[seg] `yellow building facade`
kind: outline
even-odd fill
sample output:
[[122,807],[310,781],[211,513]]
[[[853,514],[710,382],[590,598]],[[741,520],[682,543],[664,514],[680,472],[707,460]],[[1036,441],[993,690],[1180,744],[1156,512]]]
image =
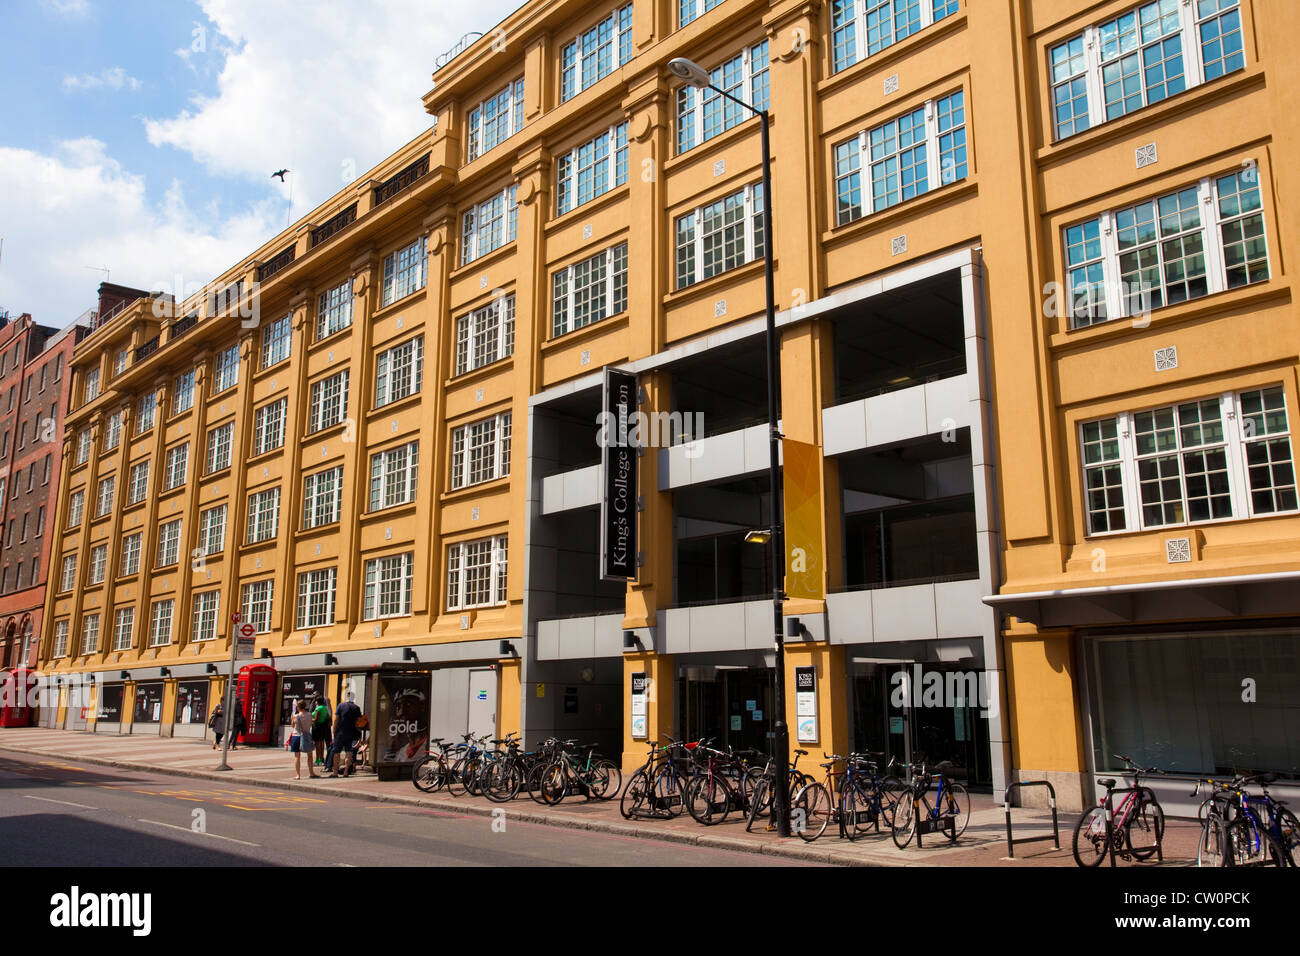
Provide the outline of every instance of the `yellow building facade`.
[[[788,684],[787,721],[805,766],[850,748],[950,763],[960,777],[1000,793],[1011,780],[1049,778],[1076,804],[1106,763],[1098,742],[1141,738],[1141,707],[1110,725],[1119,663],[1162,645],[1213,658],[1193,631],[1214,619],[1269,618],[1242,638],[1254,649],[1284,637],[1297,523],[1288,429],[1296,398],[1296,329],[1283,253],[1295,219],[1276,199],[1295,128],[1283,41],[1298,26],[1288,6],[1255,2],[968,2],[964,0],[640,0],[597,4],[531,3],[446,55],[423,102],[434,126],[248,258],[183,301],[146,295],[93,331],[77,350],[41,666],[64,687],[41,721],[107,732],[196,733],[227,673],[233,610],[252,622],[275,683],[264,705],[274,736],[284,700],[350,689],[379,715],[377,756],[401,763],[411,698],[422,702],[433,737],[471,732],[593,738],[633,767],[663,734],[764,748],[772,732],[770,567],[745,534],[768,526],[763,254],[770,242],[775,259],[786,468]],[[634,372],[648,430],[639,459],[638,575],[630,582],[601,580],[599,411],[605,367]],[[679,55],[700,63],[721,87],[771,115],[773,196],[763,195],[757,121],[668,75],[666,64]],[[1197,718],[1163,697],[1156,710]],[[1166,447],[1195,425],[1198,443]]]

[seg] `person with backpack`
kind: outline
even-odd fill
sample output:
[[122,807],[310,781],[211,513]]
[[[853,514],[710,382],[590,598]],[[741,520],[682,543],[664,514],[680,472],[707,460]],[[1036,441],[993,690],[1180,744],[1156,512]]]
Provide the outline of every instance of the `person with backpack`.
[[211,713],[208,723],[208,727],[214,731],[214,742],[212,746],[214,750],[220,746],[225,730],[225,720],[222,702],[218,701],[215,705]]
[[[355,772],[355,755],[352,749],[360,737],[358,722],[362,716],[361,708],[355,703],[355,694],[348,692],[344,701],[339,706],[335,714],[333,749],[333,761],[332,776],[348,776]],[[346,761],[347,767],[346,772],[340,772]]]
[[248,727],[247,720],[243,712],[243,708],[237,698],[234,702],[234,711],[229,749],[234,750],[241,734],[246,734]]
[[327,700],[322,697],[317,697],[315,703],[312,715],[311,739],[313,743],[317,766],[324,766],[326,762],[326,750],[331,734],[331,719]]

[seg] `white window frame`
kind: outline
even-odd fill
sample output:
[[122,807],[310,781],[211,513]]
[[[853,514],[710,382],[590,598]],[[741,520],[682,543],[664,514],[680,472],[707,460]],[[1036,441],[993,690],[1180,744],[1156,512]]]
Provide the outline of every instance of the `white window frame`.
[[515,312],[515,296],[513,292],[495,297],[490,303],[459,317],[456,323],[456,375],[461,375],[492,364],[513,355]]
[[678,28],[683,27],[719,5],[724,0],[678,0],[677,6]]
[[[1141,104],[1116,116],[1115,121],[1131,112],[1149,105],[1143,51],[1160,41],[1141,38],[1140,12],[1157,4],[1160,0],[1147,0],[1103,21],[1063,38],[1046,49],[1049,86],[1047,96],[1053,142],[1058,142],[1089,129],[1114,121],[1108,118],[1104,98],[1103,68],[1115,59],[1136,53],[1139,63],[1138,75],[1141,88]],[[1177,34],[1161,34],[1165,38],[1174,35],[1180,36],[1184,89],[1173,93],[1167,93],[1157,101],[1166,101],[1228,74],[1206,79],[1201,36],[1201,25],[1235,8],[1229,7],[1218,9],[1203,18],[1198,15],[1198,2],[1176,0],[1179,20]],[[1054,71],[1054,55],[1058,50],[1081,39],[1083,46],[1088,126],[1081,128],[1077,124],[1077,118],[1072,121],[1075,129],[1061,137],[1056,114],[1056,94],[1058,89],[1077,80],[1081,74],[1075,70],[1057,77]],[[1132,14],[1138,19],[1138,44],[1115,57],[1103,60],[1103,29]],[[1240,51],[1243,69],[1249,65],[1244,42]],[[1240,3],[1235,6],[1240,17]]]
[[63,560],[60,578],[59,587],[60,592],[65,592],[70,591],[76,586],[77,554],[63,555]]
[[282,398],[256,408],[254,415],[253,456],[259,456],[281,448],[285,441],[285,426],[287,414],[287,398]]
[[207,448],[205,466],[205,474],[210,475],[229,468],[231,463],[234,421],[215,427],[207,432]]
[[193,408],[194,401],[194,395],[196,384],[196,369],[191,369],[176,378],[173,393],[173,415],[178,415]]
[[281,489],[278,485],[272,488],[262,490],[249,495],[248,500],[246,528],[246,543],[253,544],[273,539],[278,535],[281,495]]
[[287,315],[270,323],[263,329],[261,339],[261,369],[266,369],[289,359],[291,354],[292,340],[291,315]]
[[[626,183],[628,171],[628,123],[625,119],[559,157],[556,162],[556,215],[561,216],[590,202]],[[592,170],[592,194],[584,200],[578,196],[583,174],[588,169]],[[591,149],[590,162],[584,163],[583,149]],[[603,176],[597,177],[597,169],[603,163]],[[601,156],[598,151],[603,143],[606,152]]]
[[96,367],[87,370],[84,377],[84,403],[88,403],[97,398],[100,392],[100,369]]
[[419,441],[412,442],[374,453],[370,459],[369,511],[374,512],[414,502],[418,491]]
[[[556,271],[552,277],[552,339],[627,311],[628,265],[628,245],[626,241]],[[579,306],[587,306],[583,315],[579,318]]]
[[[512,412],[505,412],[457,427],[452,433],[451,478],[452,491],[509,476],[511,446]],[[482,465],[482,459],[475,460],[475,452],[481,452],[491,461],[484,477],[473,479],[476,464]]]
[[[1119,209],[1104,211],[1085,220],[1068,224],[1061,231],[1062,265],[1065,277],[1063,310],[1068,327],[1072,330],[1144,314],[1151,298],[1140,288],[1127,292],[1121,285],[1120,249],[1116,217],[1122,212],[1150,203],[1155,205],[1158,218],[1160,201],[1192,187],[1182,186]],[[1223,237],[1224,226],[1256,215],[1260,216],[1268,275],[1247,284],[1267,282],[1273,279],[1275,264],[1268,238],[1268,221],[1260,175],[1256,170],[1254,186],[1258,193],[1258,206],[1243,214],[1221,215],[1219,180],[1246,175],[1250,172],[1238,168],[1200,179],[1196,184],[1207,286],[1207,294],[1183,301],[1195,301],[1229,290],[1228,280]],[[1095,221],[1098,225],[1105,296],[1095,304],[1105,304],[1105,316],[1087,312],[1076,313],[1071,272],[1096,263],[1096,258],[1083,259],[1073,265],[1069,260],[1069,230],[1086,227]],[[1161,251],[1159,265],[1164,290],[1163,255]],[[1163,246],[1164,240],[1156,239],[1157,252]],[[1153,308],[1165,308],[1162,290],[1162,304]]]
[[319,341],[351,326],[353,318],[353,278],[349,278],[320,294],[318,301],[316,329],[316,340]]
[[[560,83],[561,103],[566,102],[625,65],[636,56],[632,37],[633,3],[628,3],[610,12],[612,13],[561,47],[560,68]],[[599,61],[602,49],[608,45],[608,69],[600,73]],[[590,77],[584,77],[584,66],[589,59],[594,59],[596,64]],[[602,31],[607,35],[601,40]]]
[[482,101],[469,112],[466,125],[467,129],[466,162],[471,162],[522,130],[524,115],[524,78],[520,77],[495,94]]
[[87,577],[87,586],[101,585],[106,579],[108,559],[108,545],[104,543],[91,546]]
[[121,565],[119,569],[119,576],[127,576],[139,573],[141,567],[143,536],[142,531],[123,536],[122,543]]
[[140,435],[150,430],[154,424],[157,401],[157,393],[152,391],[139,398],[135,423],[135,434]]
[[203,555],[218,555],[224,551],[225,545],[227,510],[227,505],[223,503],[201,511],[199,515],[200,526],[198,545]]
[[172,597],[153,602],[150,611],[149,647],[155,647],[167,646],[172,643],[175,602]]
[[191,619],[191,642],[196,643],[214,640],[217,636],[217,623],[220,606],[220,589],[194,592]]
[[424,288],[427,281],[427,236],[421,236],[412,242],[392,252],[384,259],[381,304],[381,309]]
[[[689,84],[678,87],[676,94],[676,153],[680,155],[751,119],[754,115],[711,89],[700,89]],[[713,85],[726,91],[753,108],[764,111],[770,108],[770,44],[766,38],[745,48],[708,72]],[[706,114],[715,109],[721,114],[721,124],[712,133],[706,125]],[[756,70],[755,63],[760,60],[763,66]],[[729,77],[736,82],[728,84]]]
[[252,624],[257,634],[271,633],[271,628],[274,594],[274,578],[263,579],[242,585],[240,602],[242,619]]
[[419,392],[422,386],[424,347],[424,335],[418,335],[378,354],[376,360],[374,407],[379,408],[409,397]]
[[[308,435],[345,423],[348,416],[350,369],[344,369],[336,373],[313,382],[310,387],[309,397]],[[327,411],[332,416],[327,419]]]
[[115,609],[114,618],[113,650],[118,652],[134,648],[134,606],[129,606]]
[[341,517],[343,465],[304,476],[303,515],[302,528],[308,530],[337,522]]
[[462,213],[461,245],[462,265],[468,264],[517,239],[518,212],[517,197],[517,184],[511,184],[502,191],[491,196]]
[[[84,511],[85,489],[79,489],[71,494],[70,498],[67,524],[68,528],[74,528],[80,526],[83,518]],[[0,499],[3,498],[2,490],[0,490]]]
[[179,445],[169,448],[167,452],[164,490],[168,491],[183,486],[187,481],[190,443],[188,441]]
[[75,462],[77,466],[83,465],[88,461],[92,447],[93,439],[90,429],[85,429],[79,433],[77,450]]
[[[683,289],[754,261],[764,256],[759,241],[762,234],[762,184],[749,184],[737,192],[729,193],[674,219],[674,289]],[[741,261],[719,269],[710,275],[705,275],[705,239],[720,233],[736,223],[724,224],[706,235],[703,231],[706,213],[715,208],[724,209],[727,201],[741,198],[743,213],[742,239],[743,249]],[[691,265],[687,281],[683,281],[683,250],[688,248]],[[689,238],[684,241],[683,226],[689,226]]]
[[70,621],[66,619],[55,622],[51,657],[56,659],[68,657],[68,642],[70,627]]
[[[507,601],[506,588],[508,565],[508,535],[502,534],[449,545],[447,551],[447,564],[448,572],[446,598],[448,611],[504,605]],[[470,602],[467,596],[467,556],[477,551],[481,554],[481,546],[486,545],[491,549],[487,566],[489,578],[487,601]],[[475,566],[480,569],[485,566],[480,563]]]
[[98,482],[96,494],[96,518],[104,517],[112,511],[115,495],[115,475],[109,475]]
[[137,504],[148,496],[151,462],[148,458],[131,466],[129,476],[128,504]]
[[363,620],[376,620],[406,617],[411,615],[414,555],[412,551],[400,554],[384,556],[367,560],[364,567]]
[[89,613],[83,619],[83,626],[81,638],[81,655],[87,655],[98,653],[98,648],[101,626],[101,613]]
[[332,626],[335,621],[335,594],[337,586],[337,567],[327,567],[298,573],[297,577],[296,630],[302,630]]
[[[104,452],[117,448],[120,443],[123,430],[124,410],[119,409],[107,417],[105,427],[105,434],[103,446]],[[23,435],[25,436],[25,422],[24,424]]]
[[[919,33],[945,17],[956,12],[949,0],[845,0],[843,6],[833,3],[827,5],[832,29],[829,37],[832,74],[838,73],[879,53],[908,37]],[[868,36],[867,13],[882,8],[889,8],[885,20],[889,25],[889,39],[873,50]],[[846,62],[838,62],[834,53],[839,44],[835,35],[852,27],[854,35],[852,42],[853,60]],[[916,27],[899,36],[896,27],[899,10],[918,3],[918,22]],[[846,9],[851,12],[837,22],[837,14]],[[939,16],[935,16],[936,10],[941,8],[945,11]]]
[[212,394],[217,395],[237,386],[239,379],[239,367],[240,363],[239,346],[234,345],[218,353],[214,360],[213,388]]
[[179,552],[182,530],[182,519],[178,518],[159,525],[156,567],[161,568],[170,567],[179,563]]

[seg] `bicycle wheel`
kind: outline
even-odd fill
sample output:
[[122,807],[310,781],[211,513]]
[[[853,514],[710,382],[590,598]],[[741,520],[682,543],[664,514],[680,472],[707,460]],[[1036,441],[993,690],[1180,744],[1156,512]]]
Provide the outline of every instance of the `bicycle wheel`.
[[685,790],[687,785],[680,774],[671,766],[665,765],[653,771],[650,777],[650,809],[655,815],[680,816],[686,806]]
[[1098,806],[1085,811],[1076,823],[1073,838],[1073,853],[1076,863],[1081,867],[1094,867],[1100,865],[1110,848],[1107,839],[1105,810]]
[[695,778],[688,784],[686,794],[686,806],[693,819],[705,826],[715,825],[725,819],[731,809],[731,800],[727,787],[720,777],[712,774],[703,774]]
[[467,766],[469,758],[462,755],[453,765],[448,775],[447,788],[449,794],[458,797],[467,792],[466,781]]
[[821,783],[813,783],[801,789],[797,799],[792,800],[792,822],[800,837],[808,842],[814,841],[822,835],[834,815],[832,800],[826,788]]
[[539,761],[533,764],[525,778],[525,786],[531,798],[539,804],[545,804],[541,792],[541,781],[547,765]]
[[428,793],[436,792],[445,785],[445,766],[439,758],[427,755],[413,766],[412,773],[413,784],[418,790]]
[[903,793],[907,790],[906,784],[897,777],[887,776],[880,781],[878,787],[881,805],[881,818],[884,826],[892,829],[895,807]]
[[1227,829],[1222,818],[1217,815],[1207,815],[1202,824],[1202,833],[1198,844],[1197,867],[1225,867],[1231,864],[1231,854],[1228,847]]
[[1135,814],[1132,815],[1124,829],[1125,850],[1135,859],[1141,861],[1149,859],[1161,848],[1165,826],[1164,811],[1155,799],[1144,799]]
[[766,778],[761,777],[756,783],[749,797],[749,805],[746,816],[746,832],[750,832],[754,823],[759,817],[770,809],[770,802],[769,784]]
[[1227,865],[1253,867],[1284,866],[1282,851],[1273,836],[1266,830],[1257,825],[1253,818],[1248,815],[1243,815],[1238,817],[1229,824],[1227,830],[1227,845],[1231,852],[1231,862]]
[[846,787],[841,799],[841,834],[852,842],[873,829],[879,831],[881,814],[875,802],[875,795],[869,786],[860,781],[855,780],[853,784]]
[[1300,823],[1294,813],[1284,807],[1279,807],[1276,812],[1277,822],[1282,835],[1280,843],[1290,866],[1297,866],[1296,854],[1300,849]]
[[591,776],[589,787],[589,792],[592,797],[604,801],[611,799],[620,793],[622,781],[621,769],[611,760],[603,759],[596,763]]
[[630,778],[620,797],[620,812],[624,819],[631,819],[641,813],[646,805],[650,792],[650,782],[648,774],[643,770],[637,770]]
[[[938,811],[945,817],[951,817],[953,821],[953,831],[949,838],[953,842],[963,834],[969,821],[970,811],[970,801],[968,792],[963,785],[949,781],[945,785],[945,794],[942,806]],[[1163,816],[1160,830],[1163,832]]]
[[469,759],[465,769],[464,785],[467,793],[472,796],[481,796],[483,792],[483,778],[488,762],[481,754]]
[[488,765],[483,772],[483,792],[493,802],[504,803],[514,799],[521,784],[519,767],[515,763],[504,760],[497,760]]
[[543,803],[550,806],[559,804],[565,798],[568,782],[567,774],[564,767],[561,763],[553,763],[543,771],[540,784],[540,790]]
[[919,812],[916,802],[916,797],[912,790],[906,788],[899,796],[894,808],[891,826],[891,836],[896,846],[900,849],[905,849],[911,841],[915,831]]

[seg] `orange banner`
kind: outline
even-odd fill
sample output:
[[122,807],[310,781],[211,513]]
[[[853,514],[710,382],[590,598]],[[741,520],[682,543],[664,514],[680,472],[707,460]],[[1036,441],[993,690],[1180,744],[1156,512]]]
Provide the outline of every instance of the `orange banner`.
[[790,598],[825,599],[822,525],[823,513],[822,482],[822,452],[819,446],[783,438],[784,505],[786,564],[786,593]]

